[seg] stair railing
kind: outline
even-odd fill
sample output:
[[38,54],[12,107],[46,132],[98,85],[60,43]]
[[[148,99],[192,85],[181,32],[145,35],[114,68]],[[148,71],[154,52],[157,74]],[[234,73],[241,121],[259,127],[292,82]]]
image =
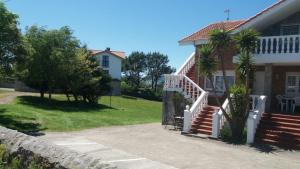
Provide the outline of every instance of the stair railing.
[[195,63],[195,52],[193,52],[188,58],[185,62],[178,70],[175,74],[176,75],[186,75],[190,69]]
[[[265,108],[266,96],[254,95],[250,95],[250,101],[251,101],[248,119],[247,122],[247,143],[253,143],[256,130],[257,127],[260,121],[262,114],[265,112]],[[219,111],[214,113],[213,116],[212,131],[212,135],[210,135],[214,138],[218,138],[220,136],[220,132],[226,120],[221,109]],[[222,106],[225,111],[229,113],[230,113],[229,103],[228,99],[226,99],[223,104]]]
[[[212,135],[210,135],[214,138],[218,138],[220,134],[220,132],[222,128],[223,127],[226,120],[221,109],[219,109],[218,112],[213,113],[212,130]],[[223,104],[222,107],[226,112],[230,112],[229,102],[228,99],[226,99]]]
[[250,95],[252,102],[251,108],[247,121],[247,144],[250,144],[254,142],[255,134],[256,134],[256,130],[260,122],[262,116],[265,111],[265,105],[267,97],[263,95],[262,96],[254,95]]
[[184,113],[184,130],[185,132],[189,132],[192,123],[198,115],[203,109],[207,104],[208,91],[207,93],[188,77],[184,75],[167,74],[165,77],[164,90],[167,91],[176,91],[182,93],[186,99],[191,99],[192,103],[191,107],[187,106],[187,107]]

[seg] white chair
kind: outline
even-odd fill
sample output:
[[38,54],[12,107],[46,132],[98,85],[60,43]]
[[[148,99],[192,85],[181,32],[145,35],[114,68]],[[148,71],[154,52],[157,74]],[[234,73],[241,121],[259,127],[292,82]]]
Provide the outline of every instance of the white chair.
[[286,107],[287,107],[287,103],[285,102],[283,102],[283,96],[279,95],[276,95],[276,98],[278,102],[278,106],[279,105],[282,112],[283,112],[285,106]]

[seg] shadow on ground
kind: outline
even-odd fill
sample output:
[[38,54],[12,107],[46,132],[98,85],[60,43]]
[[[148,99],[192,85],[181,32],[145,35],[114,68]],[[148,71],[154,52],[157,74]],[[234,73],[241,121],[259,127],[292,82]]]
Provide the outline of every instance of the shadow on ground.
[[0,109],[0,124],[1,126],[22,132],[26,134],[35,136],[44,135],[43,130],[46,130],[46,128],[42,128],[42,127],[39,123],[33,122],[30,121],[35,121],[35,119],[34,118],[22,117],[16,117],[9,115],[5,114],[6,110],[7,109]]
[[102,104],[90,104],[83,102],[79,101],[75,102],[76,101],[58,100],[54,99],[50,100],[46,98],[42,98],[35,96],[19,96],[18,98],[18,102],[21,104],[30,106],[41,109],[48,110],[57,110],[67,112],[86,112],[98,110],[103,109],[116,109]]

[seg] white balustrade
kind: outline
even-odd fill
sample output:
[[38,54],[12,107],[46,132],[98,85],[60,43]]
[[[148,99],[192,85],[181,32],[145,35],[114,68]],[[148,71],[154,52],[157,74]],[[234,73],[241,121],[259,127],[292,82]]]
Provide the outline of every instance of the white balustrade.
[[266,98],[268,97],[264,96],[255,96],[253,95],[251,96],[252,100],[252,109],[249,114],[247,121],[247,144],[250,144],[254,142],[256,130],[260,122],[262,116],[265,111],[265,106]]
[[[224,115],[223,114],[222,110],[221,109],[217,112],[213,113],[213,117],[212,130],[212,135],[210,135],[214,138],[218,138],[220,134],[220,131],[224,125],[224,124],[226,120]],[[229,113],[230,111],[229,107],[229,103],[228,99],[226,99],[223,104],[222,107],[225,111]]]
[[288,53],[293,54],[299,53],[300,55],[300,35],[290,35],[286,36],[275,36],[263,37],[259,37],[259,39],[256,50],[255,49],[255,54],[261,55],[270,54],[284,54]]
[[[266,96],[252,95],[250,95],[250,105],[249,114],[247,122],[247,143],[253,143],[257,127],[260,121],[262,115],[265,111],[265,108]],[[213,116],[212,131],[212,135],[210,135],[214,138],[218,138],[220,135],[220,131],[224,125],[224,124],[226,120],[224,115],[223,114],[222,110],[218,110],[220,111],[214,113]],[[230,113],[229,103],[228,99],[226,99],[223,104],[222,106],[224,110],[228,113]]]
[[175,74],[176,75],[186,75],[190,69],[195,63],[195,52],[193,52],[185,62],[178,70]]

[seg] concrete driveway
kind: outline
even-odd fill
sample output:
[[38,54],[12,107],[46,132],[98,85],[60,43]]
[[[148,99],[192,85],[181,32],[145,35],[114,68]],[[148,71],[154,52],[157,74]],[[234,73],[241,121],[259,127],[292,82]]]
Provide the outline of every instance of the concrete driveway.
[[[86,143],[88,148],[90,153],[98,147],[95,145],[108,147],[125,152],[135,157],[137,167],[139,159],[149,159],[153,163],[159,164],[160,168],[173,168],[170,166],[183,169],[270,169],[300,169],[300,151],[291,151],[278,149],[231,145],[218,141],[185,136],[179,134],[180,132],[167,129],[157,123],[154,124],[110,127],[93,129],[75,132],[59,133],[47,133],[42,138],[63,146],[71,148],[78,151],[83,151],[81,146]],[[73,142],[73,145],[64,144],[64,141]],[[156,168],[154,164],[152,168]]]

